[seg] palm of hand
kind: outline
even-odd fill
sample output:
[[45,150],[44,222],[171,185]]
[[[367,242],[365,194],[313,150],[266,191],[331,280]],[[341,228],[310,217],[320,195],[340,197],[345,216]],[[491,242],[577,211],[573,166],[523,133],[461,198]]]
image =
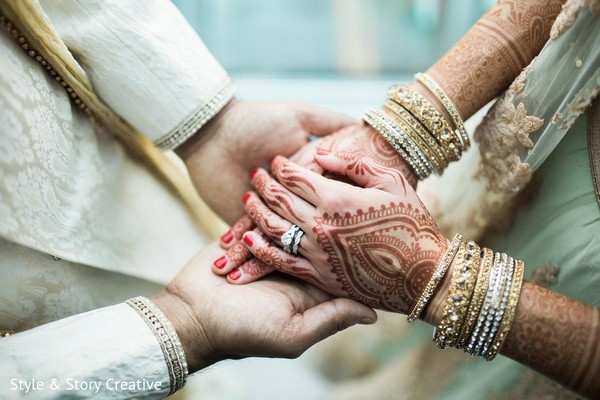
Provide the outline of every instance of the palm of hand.
[[248,356],[297,357],[311,345],[340,330],[359,322],[373,322],[376,318],[375,313],[367,307],[347,299],[332,299],[330,295],[307,283],[285,279],[281,276],[275,276],[244,286],[229,285],[226,280],[211,273],[206,264],[214,257],[223,253],[215,243],[195,257],[188,264],[167,287],[166,291],[181,299],[190,306],[190,315],[186,320],[185,325],[196,326],[191,335],[196,342],[200,340],[200,344],[194,352],[200,368],[227,358],[242,358]]

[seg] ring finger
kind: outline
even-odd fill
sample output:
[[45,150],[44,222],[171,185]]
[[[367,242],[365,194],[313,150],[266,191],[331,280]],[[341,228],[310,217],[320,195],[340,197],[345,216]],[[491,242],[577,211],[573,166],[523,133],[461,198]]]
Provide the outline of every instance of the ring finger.
[[[249,192],[245,197],[245,210],[252,220],[265,235],[274,242],[285,249],[287,247],[291,254],[294,254],[310,252],[310,243],[308,238],[304,234],[304,229],[306,229],[306,224],[297,225],[301,231],[292,231],[294,224],[284,219],[268,208],[256,194]],[[291,242],[284,243],[283,236],[286,235],[290,236]]]

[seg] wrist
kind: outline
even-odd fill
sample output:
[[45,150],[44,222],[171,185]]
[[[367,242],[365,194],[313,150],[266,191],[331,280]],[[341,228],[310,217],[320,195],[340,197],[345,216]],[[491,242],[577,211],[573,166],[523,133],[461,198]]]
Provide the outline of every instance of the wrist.
[[224,120],[228,119],[232,109],[239,101],[233,97],[219,112],[195,133],[178,147],[174,149],[175,153],[185,162],[198,151],[197,150],[213,140],[214,140],[222,125]]
[[181,342],[187,361],[190,374],[207,367],[217,362],[216,352],[212,346],[206,334],[204,327],[198,320],[191,306],[181,297],[173,293],[168,288],[152,298],[152,302],[158,307],[173,326]]

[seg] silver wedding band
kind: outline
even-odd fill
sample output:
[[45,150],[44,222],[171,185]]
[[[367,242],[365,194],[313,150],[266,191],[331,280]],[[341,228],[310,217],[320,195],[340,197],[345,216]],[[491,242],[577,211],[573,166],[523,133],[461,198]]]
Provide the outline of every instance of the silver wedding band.
[[300,227],[293,223],[289,230],[284,233],[281,237],[281,242],[283,246],[283,250],[290,254],[294,255],[298,255],[298,252],[301,239],[304,234],[304,232]]

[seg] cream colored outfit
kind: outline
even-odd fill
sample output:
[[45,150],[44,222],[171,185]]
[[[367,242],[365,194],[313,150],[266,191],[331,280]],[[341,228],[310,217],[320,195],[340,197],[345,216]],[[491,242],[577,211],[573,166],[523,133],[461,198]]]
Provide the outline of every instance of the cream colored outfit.
[[[160,347],[153,334],[133,309],[124,304],[98,309],[135,296],[155,294],[208,240],[193,222],[179,201],[145,168],[130,157],[110,133],[95,125],[71,103],[66,90],[32,59],[4,29],[0,34],[0,269],[0,330],[27,331],[0,340],[0,398],[22,397],[26,391],[15,388],[15,379],[44,381],[45,390],[35,391],[39,398],[67,396],[67,378],[103,382],[100,395],[89,390],[69,394],[122,398],[146,395],[161,397],[168,393],[169,379]],[[167,0],[134,1],[130,0],[46,0],[41,2],[55,29],[86,72],[101,99],[128,122],[167,151],[177,146],[220,110],[233,97],[233,83],[177,9]],[[108,378],[123,380],[147,379],[162,383],[162,390],[150,389],[146,392],[112,390],[105,385]],[[52,378],[56,378],[63,391],[50,390]]]

